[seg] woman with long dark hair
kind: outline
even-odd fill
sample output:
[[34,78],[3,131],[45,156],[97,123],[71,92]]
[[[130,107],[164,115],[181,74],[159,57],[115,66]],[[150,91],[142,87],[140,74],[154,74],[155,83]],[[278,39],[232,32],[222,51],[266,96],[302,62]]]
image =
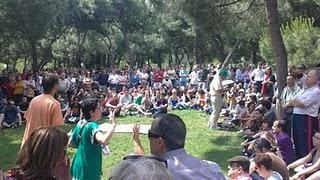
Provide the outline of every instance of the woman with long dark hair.
[[264,79],[262,83],[261,94],[264,97],[273,97],[274,93],[274,89],[273,87],[276,81],[274,74],[273,75],[272,70],[270,66],[268,67],[267,67],[264,75]]

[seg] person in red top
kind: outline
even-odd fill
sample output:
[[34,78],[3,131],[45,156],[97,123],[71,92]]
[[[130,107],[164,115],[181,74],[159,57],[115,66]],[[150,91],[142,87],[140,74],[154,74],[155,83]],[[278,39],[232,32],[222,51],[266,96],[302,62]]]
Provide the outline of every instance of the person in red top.
[[163,78],[164,80],[164,75],[162,70],[158,68],[154,70],[156,71],[155,72],[153,76],[154,86],[155,89],[159,89],[161,85]]
[[13,98],[14,96],[15,84],[11,76],[8,81],[4,83],[1,87],[4,92],[4,95],[9,99]]

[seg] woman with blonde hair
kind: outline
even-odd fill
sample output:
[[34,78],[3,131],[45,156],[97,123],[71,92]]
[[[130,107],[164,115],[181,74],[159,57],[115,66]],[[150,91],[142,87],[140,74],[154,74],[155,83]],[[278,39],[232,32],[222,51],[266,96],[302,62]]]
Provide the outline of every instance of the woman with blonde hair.
[[70,179],[69,166],[70,165],[69,160],[66,155],[66,149],[68,141],[68,137],[66,133],[55,127],[40,127],[33,131],[30,136],[23,145],[19,153],[16,163],[15,167],[9,171],[9,175],[7,179],[26,180],[31,180],[35,179],[40,180],[54,180],[52,179],[66,180]]

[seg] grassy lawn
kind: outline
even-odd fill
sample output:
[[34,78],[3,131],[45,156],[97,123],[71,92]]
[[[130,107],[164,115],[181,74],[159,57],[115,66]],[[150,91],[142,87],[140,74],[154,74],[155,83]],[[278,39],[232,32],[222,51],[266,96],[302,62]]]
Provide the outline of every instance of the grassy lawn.
[[[239,145],[241,140],[240,136],[236,132],[220,131],[216,130],[214,131],[207,129],[207,122],[208,116],[202,112],[187,110],[175,111],[174,113],[179,115],[185,121],[187,128],[187,135],[186,150],[191,154],[202,159],[210,160],[218,163],[225,173],[227,170],[227,164],[226,160],[231,157],[239,154],[241,149]],[[24,126],[17,129],[8,129],[0,130],[0,169],[7,170],[13,166],[16,157],[19,150],[24,130]],[[104,176],[107,177],[115,164],[125,156],[132,153],[133,145],[130,133],[124,133],[120,134],[115,134],[113,139],[110,144],[111,155],[103,160],[103,166]],[[130,116],[117,119],[119,124],[126,123],[133,123],[150,124],[153,120],[150,118]],[[147,136],[142,134],[141,139],[146,150],[149,150]],[[75,125],[66,125],[62,128],[67,132]],[[70,148],[69,153],[71,158],[75,150]]]

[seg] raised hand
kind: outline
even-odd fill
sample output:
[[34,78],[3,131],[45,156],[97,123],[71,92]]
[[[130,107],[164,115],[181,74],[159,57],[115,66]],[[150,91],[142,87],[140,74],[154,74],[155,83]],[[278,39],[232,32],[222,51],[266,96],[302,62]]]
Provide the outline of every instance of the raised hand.
[[132,132],[133,140],[136,142],[140,142],[140,133],[139,135],[140,128],[140,124],[135,124],[133,127],[133,134]]
[[115,115],[117,110],[117,108],[111,111],[110,112],[109,118],[111,122],[112,125],[116,125],[117,123]]

